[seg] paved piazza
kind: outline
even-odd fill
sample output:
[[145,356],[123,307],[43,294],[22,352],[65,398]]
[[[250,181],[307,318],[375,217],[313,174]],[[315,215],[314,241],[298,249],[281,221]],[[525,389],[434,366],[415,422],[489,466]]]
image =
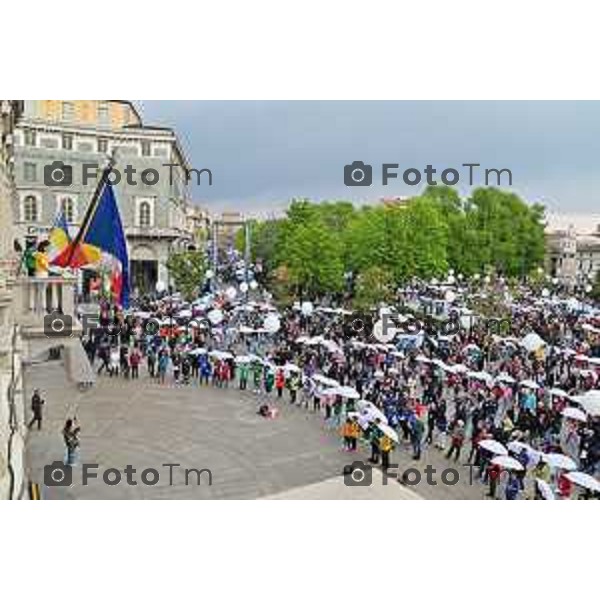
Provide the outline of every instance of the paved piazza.
[[[343,466],[352,460],[367,459],[366,448],[352,455],[342,451],[339,435],[325,427],[322,417],[288,404],[287,398],[278,402],[281,412],[277,419],[267,420],[255,414],[260,401],[252,393],[191,386],[161,385],[149,382],[143,370],[138,381],[99,376],[96,386],[80,393],[67,381],[60,362],[50,362],[28,367],[26,393],[29,398],[34,387],[40,387],[46,400],[43,431],[31,430],[28,440],[30,479],[43,483],[43,466],[64,458],[61,430],[66,418],[76,413],[82,427],[80,463],[98,463],[98,478],[83,486],[80,466],[73,469],[73,484],[69,487],[44,487],[43,494],[46,499],[364,499],[482,499],[484,487],[467,485],[468,471],[459,467],[461,482],[454,486],[429,486],[424,482],[416,486],[404,486],[394,481],[382,486],[381,473],[374,471],[372,486],[351,488],[343,484]],[[393,461],[400,463],[399,470],[431,464],[439,471],[454,466],[433,450],[418,463],[412,461],[407,449],[393,453]],[[127,464],[136,469],[137,486],[127,485],[125,473],[120,484],[111,487],[102,481],[102,474],[107,468],[125,469]],[[140,480],[141,471],[148,468],[158,469],[161,478],[155,486],[143,485]],[[197,486],[197,475],[191,472],[186,486],[184,473],[185,469],[211,469],[213,485],[208,485],[208,473],[201,474],[201,485]],[[172,486],[169,481],[170,469],[164,463],[175,463],[182,466],[172,468]]]

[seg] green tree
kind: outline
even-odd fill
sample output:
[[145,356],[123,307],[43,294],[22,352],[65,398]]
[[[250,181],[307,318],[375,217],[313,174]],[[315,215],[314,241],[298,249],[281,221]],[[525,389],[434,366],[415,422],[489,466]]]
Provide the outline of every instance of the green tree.
[[371,266],[358,275],[355,286],[354,305],[357,309],[363,310],[367,310],[375,306],[380,302],[390,303],[394,295],[394,279],[393,275],[389,270],[376,266]]
[[207,267],[205,252],[197,250],[187,250],[187,251],[171,254],[167,262],[167,267],[176,287],[183,295],[186,300],[193,300],[196,296],[203,281]]

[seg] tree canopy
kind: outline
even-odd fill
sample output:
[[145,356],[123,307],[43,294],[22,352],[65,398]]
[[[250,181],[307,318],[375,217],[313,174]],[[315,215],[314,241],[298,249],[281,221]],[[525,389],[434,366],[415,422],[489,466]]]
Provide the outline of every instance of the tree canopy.
[[414,276],[428,278],[440,276],[452,269],[467,276],[491,270],[508,277],[524,277],[543,264],[545,248],[544,227],[544,209],[540,204],[529,205],[515,194],[495,188],[477,188],[468,198],[460,198],[455,189],[444,186],[430,186],[421,195],[399,204],[380,204],[357,208],[347,201],[315,203],[305,199],[293,200],[283,218],[253,222],[252,227],[252,251],[254,260],[261,259],[268,274],[284,266],[288,283],[300,294],[313,296],[344,291],[345,274],[351,273],[355,282],[362,275],[361,282],[389,280],[397,284]]

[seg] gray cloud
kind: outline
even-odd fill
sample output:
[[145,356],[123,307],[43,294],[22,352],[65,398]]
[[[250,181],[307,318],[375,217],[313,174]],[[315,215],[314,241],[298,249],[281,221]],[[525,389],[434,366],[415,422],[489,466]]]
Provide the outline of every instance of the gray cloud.
[[[584,212],[594,210],[600,174],[600,102],[520,101],[511,102],[449,101],[276,101],[148,101],[139,103],[145,123],[172,126],[178,131],[193,167],[209,167],[213,173],[213,186],[191,186],[193,199],[213,209],[227,208],[264,213],[282,208],[293,197],[309,197],[316,200],[342,198],[358,201],[375,200],[383,196],[412,195],[420,190],[396,180],[386,187],[376,184],[369,188],[347,188],[343,183],[343,166],[357,159],[376,165],[385,162],[400,163],[400,170],[431,164],[440,171],[467,162],[477,162],[488,168],[509,167],[513,173],[513,190],[532,201],[541,200],[554,212]],[[469,186],[461,183],[458,190],[467,194]]]

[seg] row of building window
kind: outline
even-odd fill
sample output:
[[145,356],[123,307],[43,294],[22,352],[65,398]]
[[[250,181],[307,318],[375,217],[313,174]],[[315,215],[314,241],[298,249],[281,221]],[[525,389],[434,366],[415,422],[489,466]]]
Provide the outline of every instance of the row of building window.
[[[38,197],[31,195],[26,195],[22,201],[21,212],[23,221],[30,223],[40,222],[41,216],[40,202]],[[151,200],[142,200],[137,203],[136,220],[137,226],[144,228],[152,227],[154,223],[154,215],[153,204]],[[64,215],[67,222],[71,224],[77,222],[77,206],[75,198],[66,196],[59,199],[59,206]]]
[[[37,133],[35,130],[26,128],[24,131],[24,144],[27,146],[37,146]],[[67,150],[73,150],[74,135],[70,133],[62,133],[62,149]],[[96,148],[98,153],[104,154],[108,152],[108,146],[109,142],[108,138],[98,138],[96,141]],[[142,139],[141,144],[141,156],[152,156],[152,146],[151,142]]]

